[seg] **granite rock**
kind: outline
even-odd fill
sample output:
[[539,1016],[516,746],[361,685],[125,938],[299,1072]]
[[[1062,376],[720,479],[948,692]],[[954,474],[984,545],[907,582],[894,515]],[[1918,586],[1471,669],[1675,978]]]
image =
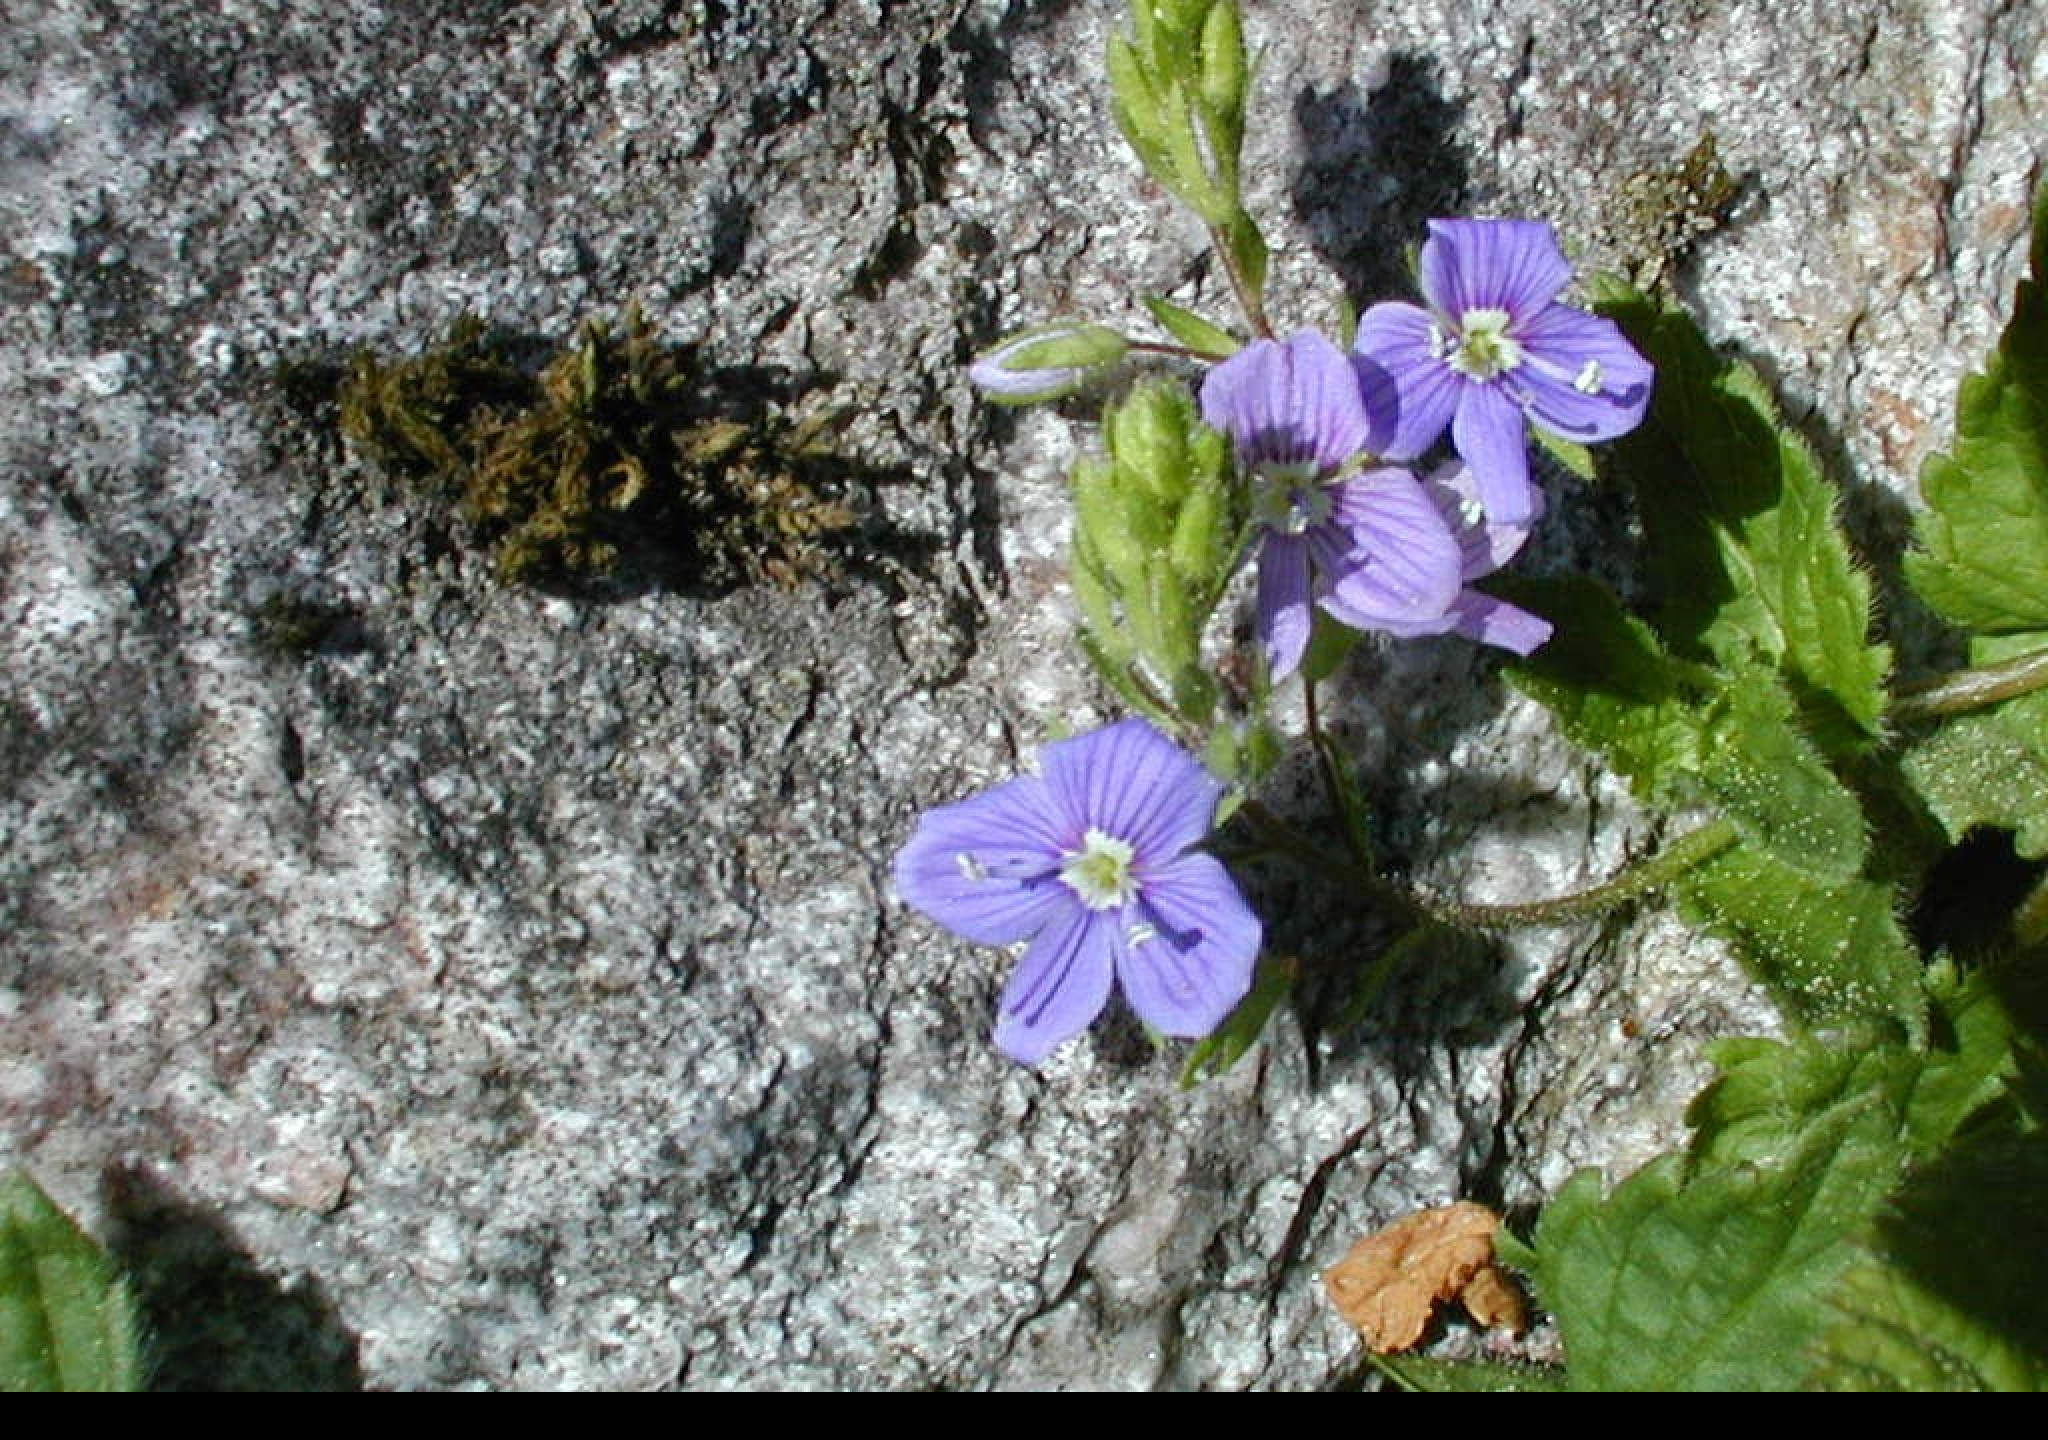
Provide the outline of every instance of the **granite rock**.
[[[1176,1061],[1114,1019],[1031,1074],[986,1043],[1005,957],[951,941],[893,900],[887,861],[920,809],[1011,774],[1051,726],[1109,715],[1067,642],[1062,473],[1090,434],[1069,415],[991,413],[961,383],[963,360],[1010,326],[1071,314],[1131,322],[1139,290],[1221,309],[1200,236],[1140,174],[1108,124],[1099,60],[1112,8],[1063,0],[390,0],[51,0],[10,8],[0,58],[0,1161],[26,1164],[132,1264],[156,1315],[164,1383],[428,1387],[1318,1387],[1355,1376],[1360,1358],[1315,1278],[1364,1229],[1464,1195],[1532,1206],[1581,1163],[1628,1168],[1676,1137],[1706,1037],[1773,1023],[1723,953],[1659,912],[1543,932],[1397,985],[1363,1027],[1330,1037],[1290,1015],[1227,1077],[1183,1093]],[[1275,311],[1326,324],[1340,288],[1386,294],[1424,218],[1453,211],[1547,215],[1589,264],[1643,264],[1640,188],[1712,131],[1742,195],[1671,273],[1711,335],[1759,363],[1852,490],[1866,539],[1896,544],[1918,463],[1950,423],[1955,383],[1997,332],[2048,147],[2046,15],[2027,4],[1274,0],[1248,21],[1261,57],[1248,174],[1275,245]],[[828,414],[868,476],[876,562],[794,590],[506,587],[452,519],[339,445],[330,413],[285,382],[366,345],[397,354],[428,344],[462,313],[556,340],[627,303],[788,414]],[[1391,817],[1390,841],[1421,883],[1482,901],[1530,897],[1592,881],[1656,841],[1652,823],[1466,647],[1366,646],[1332,715]],[[1576,493],[1529,563],[1625,571],[1615,516]],[[1263,875],[1256,896],[1284,941],[1300,895]],[[277,644],[278,614],[317,621]]]

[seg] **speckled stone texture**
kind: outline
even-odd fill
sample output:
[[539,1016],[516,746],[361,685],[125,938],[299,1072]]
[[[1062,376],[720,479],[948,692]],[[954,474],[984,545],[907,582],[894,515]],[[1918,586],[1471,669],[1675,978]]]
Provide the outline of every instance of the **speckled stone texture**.
[[[1034,1075],[986,1043],[1005,956],[955,943],[894,903],[887,860],[919,809],[1009,775],[1053,724],[1107,716],[1066,639],[1061,475],[1090,432],[1075,416],[989,413],[963,387],[961,362],[1008,326],[1073,313],[1133,324],[1139,289],[1223,310],[1199,236],[1140,175],[1108,125],[1099,59],[1111,9],[1072,0],[620,0],[6,0],[0,58],[0,1160],[26,1164],[133,1265],[155,1320],[163,1383],[527,1387],[1317,1387],[1357,1374],[1356,1344],[1323,1305],[1316,1276],[1364,1229],[1462,1195],[1532,1206],[1581,1163],[1629,1167],[1674,1138],[1706,1036],[1772,1023],[1722,954],[1658,910],[1547,932],[1398,981],[1365,1025],[1333,1037],[1293,1014],[1229,1077],[1186,1093],[1127,1020],[1109,1022]],[[1590,263],[1629,260],[1631,177],[1673,165],[1710,129],[1743,194],[1674,279],[1711,334],[1760,364],[1849,487],[1865,539],[1895,545],[1918,461],[1950,425],[1954,385],[1998,328],[2048,141],[2042,7],[2021,2],[1273,0],[1248,21],[1261,57],[1249,175],[1276,249],[1274,307],[1285,325],[1331,322],[1339,277],[1376,299],[1432,213],[1543,214]],[[501,586],[455,522],[359,461],[277,372],[426,344],[462,312],[554,340],[627,302],[793,414],[842,413],[840,443],[878,476],[866,522],[896,558],[797,590],[556,592]],[[1586,883],[1656,843],[1656,828],[1466,646],[1370,644],[1330,703],[1417,882],[1476,899],[1529,898]],[[1568,486],[1528,565],[1627,573],[1626,526],[1611,500]],[[1366,958],[1373,935],[1298,918],[1308,897],[1279,871],[1250,878],[1279,943]],[[271,643],[278,608],[323,617],[311,647]]]

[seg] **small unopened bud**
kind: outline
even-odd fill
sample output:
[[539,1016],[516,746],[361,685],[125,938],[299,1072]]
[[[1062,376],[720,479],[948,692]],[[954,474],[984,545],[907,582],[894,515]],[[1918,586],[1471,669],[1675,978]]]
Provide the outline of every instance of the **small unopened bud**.
[[996,403],[1023,405],[1057,399],[1075,391],[1122,359],[1130,346],[1125,337],[1100,325],[1054,325],[1026,330],[1007,337],[969,365],[969,380]]

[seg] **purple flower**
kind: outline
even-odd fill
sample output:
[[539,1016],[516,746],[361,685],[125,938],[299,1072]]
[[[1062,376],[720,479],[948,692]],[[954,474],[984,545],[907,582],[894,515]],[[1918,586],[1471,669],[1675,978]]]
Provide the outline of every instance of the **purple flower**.
[[1450,426],[1454,447],[1472,469],[1487,516],[1506,525],[1526,525],[1539,511],[1525,453],[1528,422],[1580,442],[1612,439],[1641,423],[1648,401],[1653,370],[1611,321],[1556,303],[1571,276],[1550,225],[1522,220],[1432,220],[1420,259],[1420,282],[1428,309],[1397,301],[1373,305],[1360,320],[1355,349],[1386,367],[1399,391],[1399,417],[1390,455],[1419,456]]
[[904,900],[959,936],[987,944],[1029,943],[1001,998],[995,1044],[1014,1060],[1033,1066],[1098,1016],[1116,983],[1137,1015],[1157,1031],[1176,1036],[1205,1036],[1228,1015],[1248,989],[1263,930],[1218,860],[1190,850],[1210,831],[1222,787],[1193,760],[1143,720],[1129,720],[1041,748],[1042,775],[1015,778],[967,800],[928,811],[895,860],[895,882]]
[[1390,466],[1345,472],[1393,433],[1393,386],[1382,370],[1364,357],[1347,357],[1325,338],[1304,330],[1283,341],[1256,341],[1210,371],[1201,389],[1201,411],[1206,424],[1229,435],[1254,484],[1254,516],[1265,533],[1258,561],[1257,628],[1276,681],[1297,668],[1309,638],[1314,604],[1353,627],[1419,634],[1443,618],[1461,591],[1461,551],[1440,510],[1408,471]]
[[[1522,548],[1530,532],[1530,524],[1510,525],[1491,520],[1480,505],[1471,469],[1454,459],[1424,478],[1423,486],[1458,539],[1462,556],[1462,580],[1469,582],[1499,570]],[[1402,620],[1396,616],[1374,621],[1377,627],[1399,636],[1417,636],[1452,632],[1526,656],[1546,642],[1554,631],[1551,623],[1508,602],[1465,585],[1443,615],[1433,620]],[[1543,509],[1539,492],[1534,522]]]

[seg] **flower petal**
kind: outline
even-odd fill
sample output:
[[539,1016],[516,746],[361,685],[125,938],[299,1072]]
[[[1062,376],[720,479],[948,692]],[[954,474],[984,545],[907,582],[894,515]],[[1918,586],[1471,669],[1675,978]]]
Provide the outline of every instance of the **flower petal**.
[[1079,838],[1067,836],[1055,800],[1042,779],[1028,776],[1013,779],[971,798],[926,812],[893,863],[896,887],[904,900],[953,933],[980,943],[1005,944],[1028,938],[1076,897],[1057,878],[1061,857]]
[[1649,402],[1654,369],[1611,320],[1555,304],[1531,320],[1521,333],[1526,355],[1514,378],[1526,387],[1528,410],[1547,429],[1581,442],[1607,440],[1632,430],[1641,422]]
[[1421,249],[1420,280],[1424,294],[1434,309],[1456,327],[1465,313],[1474,309],[1501,309],[1522,323],[1552,303],[1569,282],[1572,273],[1550,224],[1523,220],[1439,219],[1428,222],[1430,237]]
[[1244,464],[1312,464],[1321,469],[1332,469],[1365,447],[1373,431],[1356,377],[1344,355],[1330,341],[1311,331],[1301,331],[1283,341],[1255,341],[1211,370],[1201,386],[1201,410],[1204,422],[1230,436]]
[[1038,1065],[1052,1050],[1087,1027],[1107,1004],[1116,967],[1114,954],[1120,911],[1089,911],[1076,902],[1062,918],[1047,926],[1027,949],[1007,983],[1000,1001],[994,1040],[999,1049],[1014,1060],[1027,1065]]
[[1460,589],[1462,556],[1458,543],[1438,506],[1408,471],[1392,467],[1372,470],[1334,487],[1333,523],[1313,533],[1319,542],[1332,541],[1332,553],[1317,553],[1331,584],[1321,603],[1332,615],[1356,628],[1377,629],[1439,622]]
[[[1462,559],[1462,578],[1468,582],[1499,570],[1524,546],[1530,533],[1531,524],[1507,525],[1494,522],[1485,515],[1470,468],[1455,459],[1433,471],[1421,481],[1460,543]],[[1534,492],[1536,513],[1530,520],[1540,517],[1544,505],[1541,490]]]
[[1473,589],[1466,589],[1452,606],[1451,615],[1455,632],[1483,643],[1506,649],[1518,655],[1527,656],[1550,639],[1554,627],[1546,620],[1507,602]]
[[1312,626],[1309,549],[1303,537],[1268,534],[1259,557],[1255,620],[1255,630],[1265,649],[1269,674],[1275,684],[1294,672],[1306,650]]
[[1210,833],[1222,787],[1199,763],[1143,719],[1127,720],[1041,748],[1044,776],[1062,816],[1078,838],[1090,827],[1132,845],[1136,869],[1168,863]]
[[1464,379],[1434,354],[1431,341],[1436,324],[1426,310],[1404,302],[1385,302],[1371,306],[1361,318],[1353,349],[1388,375],[1396,387],[1396,414],[1392,437],[1377,441],[1372,448],[1387,458],[1407,459],[1419,456],[1438,440],[1450,424]]
[[1507,525],[1526,525],[1534,519],[1540,505],[1530,480],[1526,450],[1526,423],[1520,410],[1496,384],[1473,384],[1464,389],[1452,427],[1454,447],[1472,471],[1477,492],[1489,522]]
[[1227,870],[1211,856],[1190,853],[1145,882],[1140,900],[1129,909],[1143,914],[1141,923],[1124,933],[1116,950],[1117,973],[1125,995],[1135,1013],[1153,1028],[1169,1035],[1189,1037],[1209,1034],[1247,993],[1262,937],[1262,925],[1247,906]]

